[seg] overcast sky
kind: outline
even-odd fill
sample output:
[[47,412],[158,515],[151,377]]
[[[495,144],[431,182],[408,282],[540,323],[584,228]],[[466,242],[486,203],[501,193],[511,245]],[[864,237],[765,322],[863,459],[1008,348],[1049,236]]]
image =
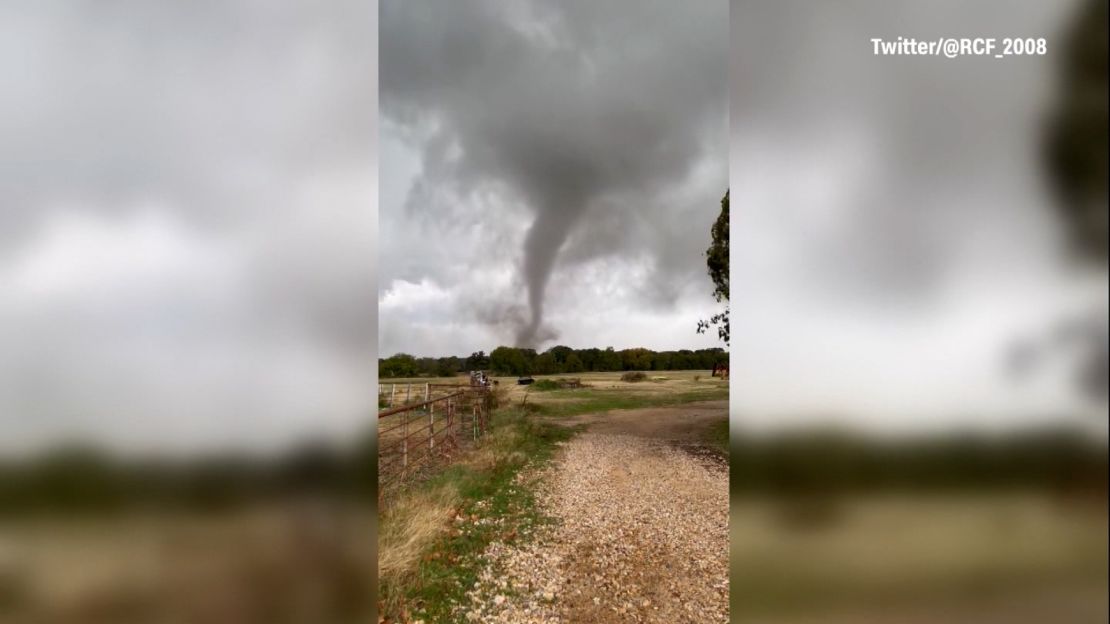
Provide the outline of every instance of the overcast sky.
[[[795,1],[748,4],[732,14],[731,74],[728,6],[713,2],[386,2],[382,9],[380,94],[377,90],[377,13],[371,2],[229,2],[6,3],[0,6],[0,392],[0,450],[10,452],[78,436],[133,450],[271,446],[316,433],[346,433],[365,424],[372,386],[375,329],[382,354],[463,355],[502,344],[690,348],[720,345],[714,334],[695,335],[696,321],[717,311],[703,257],[720,198],[732,176],[733,407],[746,423],[781,423],[818,414],[897,429],[974,422],[1011,424],[1049,413],[1106,412],[1076,391],[1064,353],[1018,383],[1006,374],[1004,355],[1015,341],[1035,339],[1063,318],[1092,310],[1106,318],[1106,273],[1078,271],[1066,264],[1037,156],[1038,127],[1051,106],[1054,46],[1073,3],[856,2],[847,7]],[[999,60],[872,57],[870,37],[1008,36],[1047,36],[1049,57]]]
[[718,311],[703,258],[728,180],[728,6],[723,2],[676,3],[668,0],[597,2],[443,0],[430,2],[383,2],[381,16],[381,153],[379,314],[381,354],[404,352],[425,356],[462,355],[503,345],[676,349],[722,346],[715,334],[696,335],[697,320]]
[[212,2],[37,2],[0,4],[0,294],[0,447],[11,452],[67,438],[90,438],[130,450],[268,447],[308,435],[350,431],[366,421],[370,409],[374,302],[376,14],[371,2],[239,1]]
[[[971,424],[991,427],[1038,421],[1060,422],[1061,411],[1106,432],[1106,402],[1090,401],[1076,390],[1070,354],[1059,352],[1020,381],[1008,375],[1005,355],[1016,340],[1038,340],[1063,318],[1093,311],[1106,319],[1106,272],[1085,273],[1069,267],[1062,256],[1060,227],[1049,205],[1038,150],[1042,123],[1049,111],[1061,29],[1076,7],[1074,2],[882,2],[820,3],[791,1],[747,3],[732,12],[731,100],[733,409],[735,421],[763,426],[828,421],[885,430],[936,430]],[[1017,35],[1048,38],[1049,57],[998,59],[873,57],[870,38],[1004,37]]]

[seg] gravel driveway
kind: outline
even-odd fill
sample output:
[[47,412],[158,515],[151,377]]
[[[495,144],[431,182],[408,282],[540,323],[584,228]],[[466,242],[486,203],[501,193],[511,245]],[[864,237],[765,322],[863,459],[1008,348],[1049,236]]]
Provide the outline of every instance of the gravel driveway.
[[[485,552],[490,562],[470,594],[471,602],[460,610],[469,621],[526,623],[539,622],[728,622],[728,474],[724,462],[682,450],[681,441],[667,438],[665,427],[658,438],[616,433],[617,426],[592,427],[565,444],[557,460],[537,477],[539,507],[557,522],[519,547],[495,543]],[[680,424],[681,409],[675,407],[658,416]]]

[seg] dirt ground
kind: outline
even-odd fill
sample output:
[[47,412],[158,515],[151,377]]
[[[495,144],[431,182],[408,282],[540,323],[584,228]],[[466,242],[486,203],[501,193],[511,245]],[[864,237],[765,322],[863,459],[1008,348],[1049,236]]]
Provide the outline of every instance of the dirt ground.
[[722,460],[686,451],[687,446],[697,446],[708,428],[727,417],[727,401],[715,401],[680,406],[606,412],[564,420],[567,425],[587,425],[586,431],[571,439],[540,481],[538,500],[542,511],[558,520],[551,530],[522,546],[492,545],[486,554],[491,562],[470,594],[472,602],[461,611],[468,620],[478,622],[728,622],[728,468]]

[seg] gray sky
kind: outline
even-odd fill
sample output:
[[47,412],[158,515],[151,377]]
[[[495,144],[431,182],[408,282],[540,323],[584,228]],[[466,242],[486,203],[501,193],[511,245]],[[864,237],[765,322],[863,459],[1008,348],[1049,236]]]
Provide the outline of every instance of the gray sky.
[[[1075,3],[856,2],[831,4],[789,1],[746,4],[732,12],[731,97],[733,416],[753,426],[776,426],[823,421],[891,431],[944,429],[969,424],[991,428],[1043,420],[1059,422],[1061,411],[1105,433],[1105,403],[1087,401],[1075,388],[1066,353],[1046,363],[1029,378],[1016,382],[1005,371],[1005,354],[1014,341],[1036,337],[1068,315],[1106,309],[1106,272],[1082,272],[1068,266],[1062,254],[1062,231],[1049,206],[1037,150],[1041,125],[1050,108],[1057,36]],[[1048,38],[1049,58],[953,59],[872,56],[870,38],[1004,37],[1017,35]]]
[[380,344],[382,354],[460,355],[505,344],[536,346],[687,348],[722,346],[714,335],[696,335],[697,320],[717,311],[703,256],[727,181],[727,5],[723,2],[676,3],[662,0],[616,2],[446,1],[382,3],[381,65]]
[[0,447],[12,452],[65,438],[91,438],[130,450],[273,446],[305,435],[347,432],[365,422],[370,410],[374,308],[376,12],[364,2],[237,2],[4,3],[0,16],[0,216]]

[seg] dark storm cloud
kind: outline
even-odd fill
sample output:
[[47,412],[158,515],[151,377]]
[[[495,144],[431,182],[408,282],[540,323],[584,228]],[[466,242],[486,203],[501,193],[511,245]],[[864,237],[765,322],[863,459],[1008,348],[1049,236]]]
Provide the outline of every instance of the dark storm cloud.
[[133,2],[7,3],[0,11],[0,170],[0,339],[0,423],[7,446],[78,434],[129,446],[267,446],[296,433],[351,423],[364,406],[373,347],[373,238],[376,12],[363,2],[238,2],[149,3]]
[[[521,276],[526,287],[530,314],[518,327],[517,342],[534,346],[553,334],[543,323],[553,269],[576,232],[591,240],[573,247],[578,259],[642,249],[651,244],[690,251],[705,245],[707,229],[679,227],[662,241],[643,237],[641,223],[670,212],[686,213],[690,203],[664,204],[660,199],[685,182],[702,159],[726,160],[727,6],[722,2],[687,3],[661,2],[467,2],[382,2],[381,79],[383,113],[400,126],[421,129],[423,170],[409,201],[426,185],[451,188],[462,197],[491,187],[503,191],[513,204],[525,204],[532,217],[522,245]],[[690,275],[701,262],[696,250],[680,261],[658,263],[659,276]],[[694,200],[711,206],[724,190],[723,176],[707,180]]]
[[843,6],[786,1],[745,6],[734,18],[732,119],[735,145],[743,152],[758,133],[772,138],[786,151],[803,151],[789,184],[807,184],[806,157],[830,171],[835,163],[837,180],[821,180],[844,199],[828,194],[812,203],[851,202],[825,224],[810,223],[814,235],[796,250],[811,259],[812,281],[850,297],[920,300],[934,297],[952,273],[963,270],[961,254],[970,246],[1005,245],[1004,253],[1021,254],[1025,241],[1050,222],[1041,216],[1044,190],[1035,165],[1037,125],[1046,112],[1049,58],[1031,57],[1004,63],[992,58],[949,59],[874,56],[870,38],[1003,37],[1017,32],[1049,37],[1055,46],[1064,8],[1047,3],[973,3],[853,2]]
[[[742,284],[732,314],[735,378],[753,380],[733,395],[734,409],[775,424],[830,411],[875,428],[1014,425],[1030,414],[1087,416],[1100,408],[1075,392],[1074,373],[1064,364],[1015,384],[1006,373],[1005,358],[1016,338],[1035,338],[1061,320],[1097,307],[1105,328],[1105,272],[1077,272],[1064,260],[1062,231],[1045,184],[1041,149],[1043,126],[1052,108],[1063,29],[1080,3],[854,1],[836,4],[790,1],[733,3],[731,85],[732,202],[739,207],[732,232],[732,282]],[[871,38],[1046,37],[1050,55],[1005,59],[874,56]]]
[[359,9],[352,3],[325,12],[306,2],[286,2],[265,6],[248,2],[228,3],[204,2],[175,6],[163,3],[126,2],[110,4],[78,3],[7,6],[2,26],[4,99],[0,106],[0,126],[5,137],[3,200],[6,236],[18,236],[44,215],[22,208],[29,203],[78,199],[115,211],[137,195],[168,194],[190,201],[189,220],[234,221],[264,211],[281,191],[270,176],[292,175],[330,160],[360,157],[370,122],[364,112],[373,102],[372,88],[348,79],[368,69],[366,35],[366,26],[343,19]]

